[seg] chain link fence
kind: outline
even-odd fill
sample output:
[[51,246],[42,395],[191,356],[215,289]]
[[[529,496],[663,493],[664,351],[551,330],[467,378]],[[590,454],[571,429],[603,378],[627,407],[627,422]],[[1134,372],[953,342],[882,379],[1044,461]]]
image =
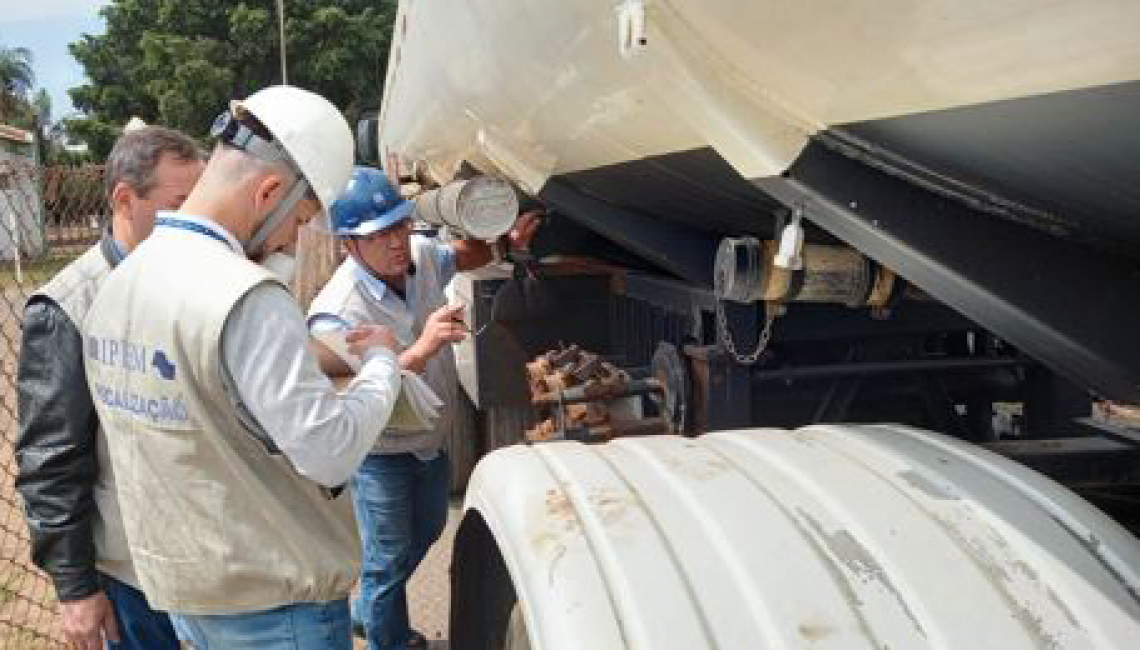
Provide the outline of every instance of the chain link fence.
[[0,370],[0,427],[3,437],[0,452],[0,650],[20,650],[65,648],[52,587],[48,578],[34,567],[29,558],[28,539],[21,502],[14,487],[16,469],[13,451],[17,433],[15,384],[23,304],[35,290],[98,239],[106,214],[102,166],[39,167],[18,156],[0,157],[0,350],[3,360]]

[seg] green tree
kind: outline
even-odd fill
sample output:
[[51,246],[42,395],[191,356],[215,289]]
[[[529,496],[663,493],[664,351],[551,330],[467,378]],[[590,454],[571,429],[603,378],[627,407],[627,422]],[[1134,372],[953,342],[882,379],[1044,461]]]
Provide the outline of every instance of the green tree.
[[[243,97],[264,86],[281,83],[276,0],[243,0],[235,3],[212,0],[114,0],[100,11],[106,23],[105,35],[84,35],[69,48],[84,69],[90,82],[69,91],[74,105],[87,116],[69,121],[68,130],[87,142],[96,157],[107,154],[119,127],[135,116],[204,138],[213,120],[230,99]],[[352,124],[363,110],[379,106],[396,6],[395,0],[286,0],[286,41],[289,83],[323,94],[342,109]]]
[[31,108],[42,124],[47,125],[51,124],[52,105],[51,98],[46,89],[40,88],[35,94],[31,103]]
[[33,85],[35,78],[32,67],[32,54],[27,48],[19,47],[11,48],[0,46],[0,121],[7,121],[25,114],[27,105],[27,96]]
[[38,158],[41,164],[48,164],[50,155],[50,148],[49,132],[51,128],[51,114],[52,110],[51,99],[46,89],[40,88],[29,103],[27,109],[35,138]]

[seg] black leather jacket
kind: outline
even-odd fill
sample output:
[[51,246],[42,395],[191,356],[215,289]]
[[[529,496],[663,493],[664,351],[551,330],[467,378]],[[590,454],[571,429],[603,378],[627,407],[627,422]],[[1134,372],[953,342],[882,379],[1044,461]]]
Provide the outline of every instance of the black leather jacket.
[[[96,551],[92,528],[96,510],[93,492],[99,469],[97,454],[98,420],[83,368],[83,340],[78,327],[52,299],[35,295],[25,307],[17,381],[19,430],[15,450],[18,471],[16,485],[24,501],[26,520],[30,530],[32,561],[52,578],[59,599],[64,601],[82,598],[102,589],[100,575],[96,568]],[[111,264],[118,261],[110,238],[105,235],[101,247]]]

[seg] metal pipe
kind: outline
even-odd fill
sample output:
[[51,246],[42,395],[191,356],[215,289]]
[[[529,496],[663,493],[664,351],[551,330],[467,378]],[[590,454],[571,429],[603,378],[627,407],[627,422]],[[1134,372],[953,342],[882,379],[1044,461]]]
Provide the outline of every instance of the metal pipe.
[[660,383],[652,378],[642,380],[631,380],[614,389],[600,388],[592,388],[588,386],[575,386],[562,391],[536,396],[532,401],[537,406],[555,406],[561,404],[574,404],[594,401],[614,399],[638,395],[643,395],[662,390]]
[[284,0],[277,0],[277,8],[279,29],[280,60],[282,84],[288,84],[287,76],[286,53],[285,30],[285,12]]
[[756,382],[823,379],[850,376],[865,376],[907,373],[921,373],[937,371],[968,371],[997,368],[1023,366],[1032,364],[1032,360],[1020,358],[967,358],[959,359],[899,361],[819,365],[760,371],[753,373],[752,378]]
[[641,420],[588,427],[582,426],[568,428],[565,432],[565,439],[586,442],[604,441],[619,437],[636,436],[663,435],[668,431],[667,426],[662,418],[646,418]]

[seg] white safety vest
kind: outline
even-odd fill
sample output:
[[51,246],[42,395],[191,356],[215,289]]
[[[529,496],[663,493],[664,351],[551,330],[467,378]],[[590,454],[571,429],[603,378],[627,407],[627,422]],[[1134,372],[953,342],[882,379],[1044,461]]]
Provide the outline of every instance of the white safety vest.
[[[427,316],[447,303],[444,291],[445,280],[437,262],[438,258],[433,248],[441,245],[424,236],[412,235],[411,250],[415,271],[406,277],[406,296],[416,296],[411,306],[391,289],[386,289],[379,298],[364,275],[369,273],[350,256],[339,267],[326,285],[314,299],[309,308],[310,317],[323,313],[338,316],[354,326],[378,324],[389,328],[398,340],[401,351],[412,345],[422,332]],[[446,434],[454,429],[459,397],[459,387],[451,345],[446,345],[426,363],[424,379],[444,404],[432,430],[419,433],[381,434],[374,449],[375,453],[394,453],[436,451],[443,446]]]
[[275,282],[270,274],[223,244],[196,232],[161,227],[109,276],[91,308],[86,325],[86,364],[89,383],[107,436],[118,487],[123,520],[140,585],[155,609],[188,614],[217,614],[261,611],[292,603],[346,598],[359,571],[360,545],[350,504],[346,496],[331,501],[319,485],[301,476],[283,455],[273,454],[243,426],[223,382],[222,332],[227,319],[239,300],[260,283]]

